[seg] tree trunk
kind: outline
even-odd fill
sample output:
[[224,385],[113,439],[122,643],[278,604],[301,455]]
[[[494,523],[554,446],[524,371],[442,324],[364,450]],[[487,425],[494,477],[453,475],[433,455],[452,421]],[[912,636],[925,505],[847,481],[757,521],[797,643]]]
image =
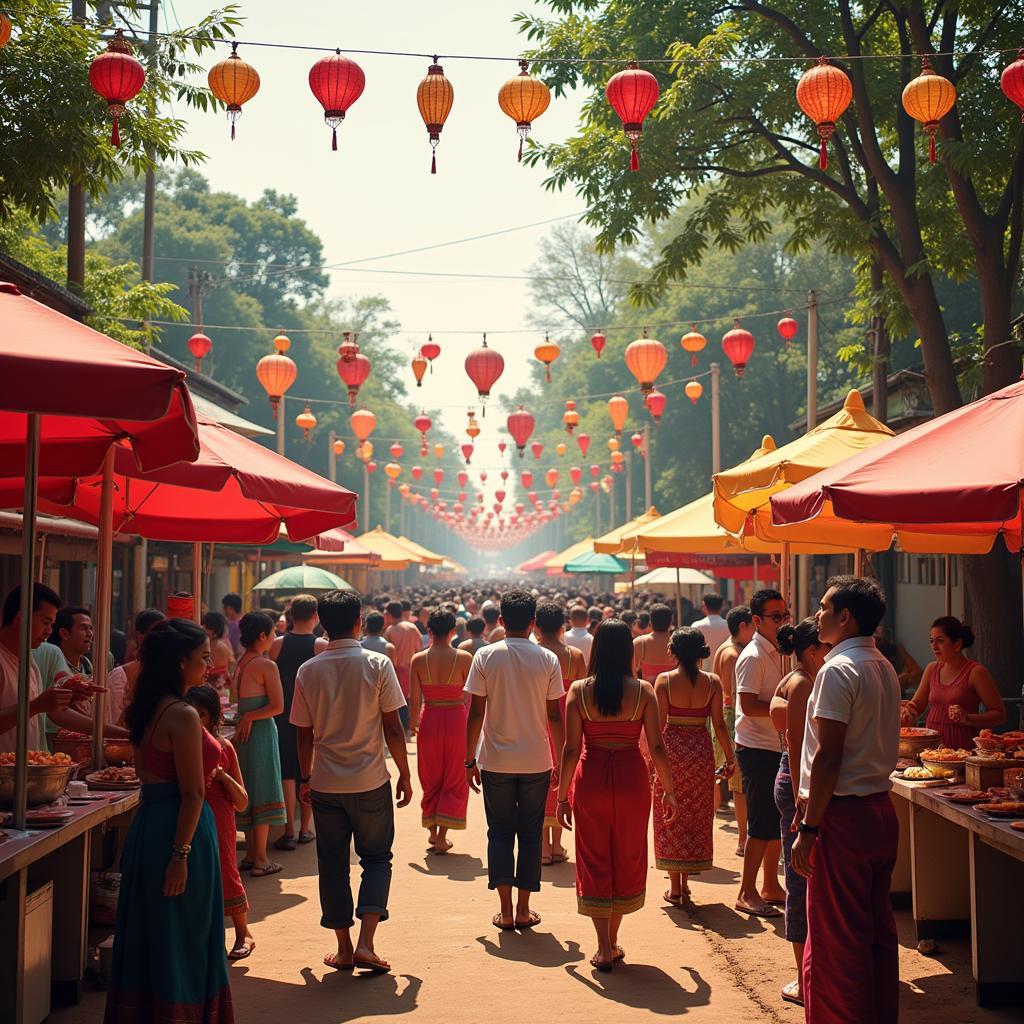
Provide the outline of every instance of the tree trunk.
[[1019,556],[1007,552],[1001,539],[997,539],[992,551],[986,556],[962,556],[965,591],[965,616],[976,630],[977,642],[970,654],[990,671],[1003,697],[1020,697],[1022,693],[1021,667],[1024,662],[1024,646],[1022,642],[1022,595]]
[[890,339],[884,314],[881,307],[881,295],[884,271],[880,263],[875,259],[871,265],[872,315],[871,324],[873,347],[872,378],[873,396],[873,417],[886,425],[888,404],[887,383],[890,359]]

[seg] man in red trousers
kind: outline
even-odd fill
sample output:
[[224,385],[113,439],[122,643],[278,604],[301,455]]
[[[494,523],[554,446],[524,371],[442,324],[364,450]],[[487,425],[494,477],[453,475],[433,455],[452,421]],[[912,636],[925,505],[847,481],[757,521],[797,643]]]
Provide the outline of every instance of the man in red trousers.
[[816,617],[821,642],[833,645],[815,681],[808,704],[800,773],[797,836],[791,856],[794,869],[808,878],[807,897],[808,936],[802,965],[806,1020],[811,1024],[897,1024],[899,987],[897,931],[889,899],[890,881],[897,854],[898,826],[889,791],[898,756],[901,690],[894,668],[875,646],[873,635],[886,610],[885,594],[873,580],[841,575],[830,580]]

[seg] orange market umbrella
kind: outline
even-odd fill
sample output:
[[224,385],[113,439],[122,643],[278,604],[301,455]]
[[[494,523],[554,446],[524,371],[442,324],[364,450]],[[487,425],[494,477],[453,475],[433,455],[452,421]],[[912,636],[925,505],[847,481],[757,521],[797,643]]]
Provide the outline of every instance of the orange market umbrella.
[[548,575],[557,575],[564,573],[564,566],[574,558],[585,553],[593,551],[593,537],[587,537],[571,545],[558,554],[552,556],[543,564]]
[[378,555],[381,560],[373,567],[382,570],[391,570],[400,571],[408,568],[414,564],[422,564],[422,559],[397,538],[385,530],[379,523],[375,528],[355,538],[356,542]]
[[634,538],[637,531],[641,528],[661,518],[660,514],[653,504],[647,511],[594,540],[593,547],[595,552],[608,554],[635,553],[637,549]]
[[423,564],[432,565],[442,565],[445,560],[444,556],[435,553],[404,536],[405,535],[401,535],[397,538],[399,543],[419,556]]

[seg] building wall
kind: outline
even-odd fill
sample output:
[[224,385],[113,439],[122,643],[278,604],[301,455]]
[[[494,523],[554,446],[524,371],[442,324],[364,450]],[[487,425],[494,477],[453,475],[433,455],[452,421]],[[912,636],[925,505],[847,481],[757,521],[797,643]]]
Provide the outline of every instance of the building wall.
[[[945,589],[945,558],[940,555],[914,555],[900,552],[896,555],[894,568],[896,598],[895,637],[923,668],[932,660],[928,639],[931,623],[945,613],[944,601]],[[964,615],[964,594],[958,557],[950,558],[952,584],[952,614],[962,619]]]

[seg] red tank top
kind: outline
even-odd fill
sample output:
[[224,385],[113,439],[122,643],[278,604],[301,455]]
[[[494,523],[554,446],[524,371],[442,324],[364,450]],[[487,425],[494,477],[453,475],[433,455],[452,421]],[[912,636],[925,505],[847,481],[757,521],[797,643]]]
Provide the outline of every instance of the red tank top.
[[[151,774],[166,782],[176,782],[177,777],[173,751],[161,751],[152,744],[152,735],[160,719],[168,708],[172,706],[173,702],[166,705],[157,716],[149,730],[149,734],[143,741],[138,749],[140,761]],[[216,768],[221,758],[222,747],[216,739],[203,728],[202,733],[202,756],[204,777],[209,777]]]

